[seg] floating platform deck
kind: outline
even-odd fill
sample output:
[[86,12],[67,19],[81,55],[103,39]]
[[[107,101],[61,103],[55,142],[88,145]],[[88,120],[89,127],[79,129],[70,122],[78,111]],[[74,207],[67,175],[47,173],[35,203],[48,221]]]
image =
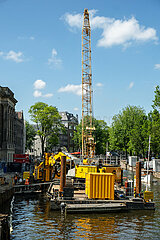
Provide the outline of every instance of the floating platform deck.
[[52,210],[60,210],[67,213],[103,213],[118,212],[122,212],[134,210],[155,210],[155,206],[154,202],[146,202],[141,198],[135,198],[120,200],[106,200],[92,199],[88,199],[83,190],[79,191],[75,191],[74,194],[74,198],[70,199],[58,199],[52,198],[50,199],[51,207]]
[[35,183],[27,185],[18,185],[20,184],[14,185],[14,195],[24,195],[39,194],[43,192],[46,192],[51,182],[43,182],[41,183]]
[[73,204],[66,204],[66,211],[72,213],[86,213],[97,212],[97,213],[115,212],[125,211],[126,209],[126,205],[123,203],[91,203],[77,204],[71,203]]

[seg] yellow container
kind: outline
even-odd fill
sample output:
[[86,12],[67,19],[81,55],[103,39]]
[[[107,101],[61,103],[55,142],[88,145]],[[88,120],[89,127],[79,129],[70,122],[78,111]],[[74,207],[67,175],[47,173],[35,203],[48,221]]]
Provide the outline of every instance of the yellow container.
[[145,191],[144,194],[144,199],[145,201],[152,200],[153,200],[153,196],[154,198],[153,193],[152,191]]
[[111,173],[90,173],[86,174],[86,179],[85,192],[89,199],[109,199],[114,200],[114,185],[115,175]]
[[93,173],[91,172],[96,173],[97,173],[97,166],[82,165],[77,165],[75,169],[75,177],[80,178],[85,178],[85,175],[88,173]]
[[25,171],[24,173],[23,171],[23,180],[27,180],[25,179],[30,178],[30,172],[29,171]]
[[100,168],[100,172],[108,173],[112,173],[115,174],[115,182],[121,182],[121,167],[106,166],[104,167],[101,169]]

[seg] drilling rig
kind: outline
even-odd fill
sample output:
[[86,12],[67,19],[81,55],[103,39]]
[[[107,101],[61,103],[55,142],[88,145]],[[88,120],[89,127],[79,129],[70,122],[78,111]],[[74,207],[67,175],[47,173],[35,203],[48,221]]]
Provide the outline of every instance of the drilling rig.
[[91,32],[88,9],[84,9],[84,14],[82,32],[82,158],[93,158],[95,154],[95,144],[93,134],[93,132],[95,129],[93,125],[92,103],[92,82],[91,61]]

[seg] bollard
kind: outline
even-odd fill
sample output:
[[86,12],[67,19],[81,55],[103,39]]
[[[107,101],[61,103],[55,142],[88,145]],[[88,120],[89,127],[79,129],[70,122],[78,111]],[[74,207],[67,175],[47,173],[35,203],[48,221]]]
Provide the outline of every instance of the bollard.
[[61,209],[61,214],[65,214],[66,216],[66,205],[63,201],[60,205]]

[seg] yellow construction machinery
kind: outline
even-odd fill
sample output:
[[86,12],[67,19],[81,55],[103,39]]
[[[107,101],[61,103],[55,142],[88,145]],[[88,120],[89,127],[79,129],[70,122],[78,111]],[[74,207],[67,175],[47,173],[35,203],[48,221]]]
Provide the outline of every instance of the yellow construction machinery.
[[37,181],[50,181],[54,179],[54,178],[58,178],[60,177],[61,163],[61,158],[62,156],[66,156],[66,173],[70,168],[74,167],[74,163],[72,159],[64,153],[62,152],[58,152],[57,154],[49,153],[45,153],[45,156],[43,161],[39,164],[35,166],[34,171],[34,180]]
[[104,166],[100,168],[98,166],[94,165],[77,165],[75,168],[75,177],[80,179],[84,179],[86,178],[86,174],[91,173],[111,173],[115,175],[115,182],[117,183],[121,183],[123,175],[121,167],[109,165],[108,166]]
[[89,13],[88,9],[84,9],[83,21],[82,32],[82,151],[83,165],[79,166],[76,166],[75,173],[75,177],[84,178],[85,178],[85,174],[94,171],[94,172],[107,173],[112,173],[112,172],[116,175],[115,179],[117,182],[122,180],[121,179],[121,169],[116,167],[107,166],[101,169],[96,166],[90,165],[94,163],[95,150],[95,146],[96,144],[93,135],[95,128],[93,124],[92,101],[92,82],[91,59],[91,30],[89,17]]
[[[84,9],[83,21],[82,34],[82,153],[83,165],[78,165],[75,167],[75,179],[85,179],[86,174],[91,173],[114,173],[116,181],[119,181],[121,178],[121,173],[119,168],[114,167],[105,167],[101,169],[100,167],[94,164],[95,150],[95,140],[93,136],[95,129],[93,124],[92,101],[92,83],[91,60],[91,30],[90,26],[89,13],[88,9]],[[40,179],[44,181],[49,181],[54,178],[60,178],[61,157],[66,155],[66,167],[71,169],[73,166],[71,160],[72,159],[62,152],[55,155],[51,154],[46,154],[44,162],[39,164],[39,166],[35,167],[35,179],[39,180]],[[67,173],[68,168],[65,172]]]
[[84,9],[84,14],[82,32],[82,158],[93,158],[95,154],[95,144],[93,134],[92,134],[95,129],[93,125],[92,106],[92,83],[91,62],[91,32],[88,9]]
[[93,124],[92,103],[92,83],[91,60],[91,30],[90,25],[89,14],[88,9],[84,9],[83,21],[82,34],[82,153],[83,165],[77,165],[75,168],[75,178],[84,179],[85,179],[86,174],[91,173],[114,173],[116,182],[120,182],[121,180],[121,168],[119,167],[108,166],[102,167],[97,166],[94,164],[95,150],[95,141],[93,135],[95,128]]

